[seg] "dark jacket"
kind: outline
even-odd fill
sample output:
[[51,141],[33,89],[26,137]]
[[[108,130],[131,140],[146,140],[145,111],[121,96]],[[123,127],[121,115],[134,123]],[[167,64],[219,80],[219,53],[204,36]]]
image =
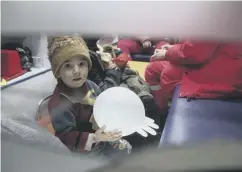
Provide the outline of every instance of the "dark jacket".
[[90,54],[92,62],[92,68],[89,73],[88,78],[90,80],[97,84],[100,88],[102,92],[103,91],[109,88],[120,85],[121,77],[121,73],[120,69],[116,68],[112,69],[104,69],[104,68],[101,61],[100,56],[96,53],[92,51],[89,51]]
[[[156,124],[160,125],[160,114],[157,107],[148,85],[135,71],[129,68],[125,68],[123,72],[122,78],[120,86],[125,87],[131,90],[139,96],[145,108],[145,112],[146,116],[154,120]],[[148,138],[145,138],[136,133],[133,134],[124,138],[132,145],[134,149],[138,149],[144,146],[146,146],[150,144],[159,139],[159,133],[157,136],[153,136],[149,135]]]

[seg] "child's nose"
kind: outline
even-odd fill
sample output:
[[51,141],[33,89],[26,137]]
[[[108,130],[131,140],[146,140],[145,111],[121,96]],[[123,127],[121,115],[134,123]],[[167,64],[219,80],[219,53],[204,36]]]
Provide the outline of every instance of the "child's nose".
[[76,75],[80,75],[80,70],[79,66],[75,65],[73,69],[73,74]]

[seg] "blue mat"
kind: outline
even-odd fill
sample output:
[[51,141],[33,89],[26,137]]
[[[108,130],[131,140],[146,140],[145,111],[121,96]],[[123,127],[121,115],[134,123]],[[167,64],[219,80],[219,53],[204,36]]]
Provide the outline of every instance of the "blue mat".
[[189,101],[185,98],[178,98],[179,92],[179,87],[177,87],[174,95],[169,113],[166,122],[164,130],[162,137],[160,141],[160,145],[173,144],[181,144],[193,142],[201,142],[213,139],[242,139],[242,100],[193,100]]
[[133,61],[149,62],[150,60],[150,56],[152,55],[135,54],[131,56]]

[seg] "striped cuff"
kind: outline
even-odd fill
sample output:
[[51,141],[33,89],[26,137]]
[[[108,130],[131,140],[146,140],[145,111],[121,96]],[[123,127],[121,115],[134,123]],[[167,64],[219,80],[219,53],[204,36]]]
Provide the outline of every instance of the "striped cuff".
[[153,91],[157,91],[161,89],[161,86],[159,85],[153,85],[148,87],[151,89],[149,90]]
[[84,148],[85,151],[91,151],[93,143],[95,143],[95,135],[92,133],[88,135],[88,138],[86,144]]

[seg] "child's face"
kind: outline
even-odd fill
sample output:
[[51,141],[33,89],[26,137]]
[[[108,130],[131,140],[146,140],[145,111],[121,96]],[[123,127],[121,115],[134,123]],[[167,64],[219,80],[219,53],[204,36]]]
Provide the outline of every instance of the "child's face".
[[88,73],[88,64],[86,60],[84,60],[84,58],[79,56],[75,56],[71,58],[71,60],[65,62],[61,67],[59,72],[59,76],[66,85],[71,88],[76,88],[80,87],[84,84],[87,79]]

